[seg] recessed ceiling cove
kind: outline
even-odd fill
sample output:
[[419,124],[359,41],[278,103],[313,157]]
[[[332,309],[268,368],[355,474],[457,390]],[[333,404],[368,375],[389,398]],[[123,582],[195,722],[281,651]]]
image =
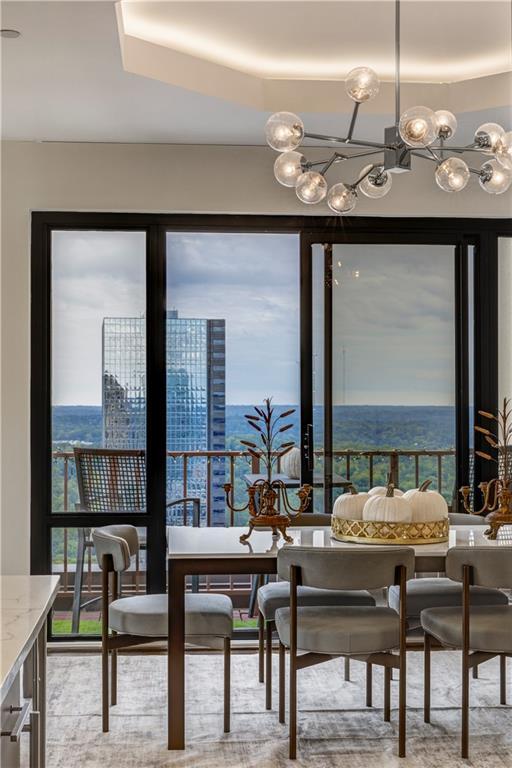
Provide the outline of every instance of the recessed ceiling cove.
[[[257,2],[135,2],[124,0],[116,6],[123,65],[126,71],[263,110],[282,108],[323,112],[345,112],[346,106],[340,95],[340,83],[351,69],[363,63],[377,71],[383,86],[370,111],[381,113],[389,110],[394,72],[394,5],[392,0],[323,1],[305,2],[265,0]],[[404,0],[402,7],[402,77],[404,101],[441,102],[458,111],[482,109],[510,104],[512,75],[510,0]]]

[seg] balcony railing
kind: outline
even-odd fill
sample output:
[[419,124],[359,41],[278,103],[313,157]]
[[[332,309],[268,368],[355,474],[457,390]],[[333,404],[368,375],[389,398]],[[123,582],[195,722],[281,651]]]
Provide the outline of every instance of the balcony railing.
[[[450,499],[452,491],[447,485],[449,478],[454,478],[454,450],[362,450],[341,449],[333,452],[333,466],[335,473],[354,482],[360,489],[384,482],[389,473],[397,487],[404,476],[409,487],[415,487],[426,477],[433,478],[433,485],[440,492],[446,491],[446,497]],[[203,505],[202,518],[206,525],[211,525],[214,472],[215,462],[223,462],[223,478],[232,485],[232,501],[241,502],[245,494],[243,476],[247,474],[258,474],[261,468],[258,459],[243,451],[227,451],[168,451],[167,455],[180,469],[179,476],[181,485],[180,496],[201,495]],[[73,451],[55,450],[53,454],[54,466],[54,488],[60,497],[57,512],[74,512],[78,500]],[[75,566],[73,554],[74,531],[65,527],[62,531],[62,550],[54,560],[54,570],[61,574],[63,592],[70,594],[73,588]],[[97,573],[90,548],[85,560],[84,591],[91,592],[97,588]],[[234,593],[249,588],[246,580],[236,577],[224,586]],[[144,587],[142,576],[137,563],[130,586],[135,592]],[[207,470],[200,473],[206,486],[201,493],[197,494],[197,462],[204,462]],[[225,520],[225,525],[245,524],[245,518],[228,510]],[[321,476],[324,452],[318,450],[315,454],[315,466]],[[187,516],[188,512],[184,509],[184,523],[189,522]]]

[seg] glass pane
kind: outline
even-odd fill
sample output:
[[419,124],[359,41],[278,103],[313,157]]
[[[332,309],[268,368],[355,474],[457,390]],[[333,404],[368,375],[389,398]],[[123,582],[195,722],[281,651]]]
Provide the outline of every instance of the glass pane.
[[333,433],[334,473],[351,479],[358,489],[383,484],[390,470],[401,489],[408,489],[429,478],[451,504],[455,489],[455,354],[454,303],[454,249],[448,246],[336,245],[333,249],[332,287],[333,295],[333,337],[332,341],[333,389]]
[[74,511],[79,499],[73,457],[73,447],[118,448],[145,448],[145,373],[145,232],[53,231],[52,236],[52,443],[53,449],[52,512]]
[[[127,454],[126,449],[144,451],[146,443],[145,265],[146,237],[144,232],[74,231],[53,231],[52,240],[52,512],[133,512],[145,510],[145,456]],[[60,633],[77,632],[80,617],[80,632],[89,633],[97,624],[98,603],[89,603],[98,591],[99,578],[91,546],[89,528],[71,529],[55,528],[52,533],[52,569],[62,574],[62,587],[54,617],[54,631]],[[115,456],[91,454],[83,458],[80,491],[75,460],[77,450],[116,450]],[[82,609],[72,615],[73,598]],[[139,585],[145,587],[142,576]]]
[[167,426],[168,470],[168,497],[197,496],[201,501],[201,520],[213,526],[245,522],[247,515],[226,509],[224,483],[233,483],[233,502],[238,508],[247,502],[246,486],[250,475],[262,469],[251,461],[241,440],[254,440],[254,433],[243,416],[269,396],[279,410],[296,408],[290,438],[299,443],[299,240],[297,235],[281,234],[185,233],[167,233],[167,320],[168,422]]

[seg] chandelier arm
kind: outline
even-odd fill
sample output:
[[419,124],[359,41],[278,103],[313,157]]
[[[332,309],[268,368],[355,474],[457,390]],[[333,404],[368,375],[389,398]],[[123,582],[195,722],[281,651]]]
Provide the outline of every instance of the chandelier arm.
[[384,143],[366,141],[357,139],[352,139],[348,140],[347,137],[337,137],[314,133],[304,132],[304,138],[307,138],[315,140],[346,144],[357,146],[368,147],[376,149],[378,148],[383,149],[391,149],[396,148],[392,145]]
[[[428,155],[421,154],[421,151],[417,151],[411,150],[410,155],[433,162],[439,162],[438,158],[435,155],[432,157]],[[482,176],[482,172],[480,169],[476,169],[468,166],[468,169],[470,173],[480,176]]]
[[348,143],[352,138],[360,106],[360,102],[355,102],[350,123],[346,139]]
[[374,169],[378,167],[377,165],[373,164],[372,164],[370,168],[363,174],[359,176],[356,182],[350,186],[354,189],[366,178],[371,174]]
[[334,152],[332,156],[329,159],[324,165],[322,169],[321,168],[320,172],[323,176],[331,166],[336,162],[338,153]]

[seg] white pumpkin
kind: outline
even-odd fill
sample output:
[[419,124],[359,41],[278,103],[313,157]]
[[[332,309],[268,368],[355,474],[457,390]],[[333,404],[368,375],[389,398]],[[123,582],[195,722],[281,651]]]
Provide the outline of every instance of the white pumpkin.
[[[369,496],[373,497],[374,496],[386,496],[388,488],[388,486],[378,486],[371,488],[368,492]],[[394,492],[394,497],[400,497],[404,495],[403,491],[395,487]]]
[[368,493],[364,492],[357,492],[354,486],[350,486],[350,492],[338,496],[333,505],[332,516],[338,518],[356,520],[361,520],[364,506],[369,497]]
[[413,522],[430,522],[442,520],[448,518],[448,506],[446,501],[442,495],[435,491],[428,490],[431,481],[427,480],[416,489],[409,490],[404,494],[404,498],[408,501],[412,508]]
[[291,479],[300,479],[301,473],[301,452],[299,447],[293,447],[282,459],[280,465],[281,473],[287,476]]
[[392,484],[389,484],[386,491],[386,495],[374,495],[369,497],[363,509],[363,520],[383,522],[400,522],[405,523],[412,522],[412,508],[408,501],[401,496],[394,495],[394,488]]

